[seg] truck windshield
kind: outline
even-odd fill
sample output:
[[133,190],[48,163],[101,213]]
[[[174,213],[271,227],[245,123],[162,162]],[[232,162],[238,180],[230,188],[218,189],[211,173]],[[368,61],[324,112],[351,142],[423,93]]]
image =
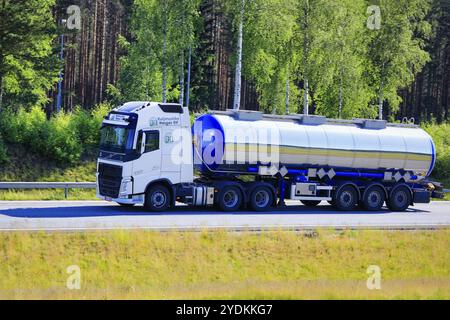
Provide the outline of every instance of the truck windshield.
[[134,134],[134,130],[128,128],[123,126],[106,125],[102,127],[101,132],[100,149],[102,150],[121,153],[125,153],[126,150],[132,149],[133,145]]

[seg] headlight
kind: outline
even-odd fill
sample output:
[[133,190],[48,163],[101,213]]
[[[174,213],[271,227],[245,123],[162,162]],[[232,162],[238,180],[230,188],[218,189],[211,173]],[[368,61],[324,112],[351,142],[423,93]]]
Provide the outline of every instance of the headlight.
[[123,179],[121,185],[119,196],[122,197],[127,196],[132,193],[132,180],[128,178],[127,179]]

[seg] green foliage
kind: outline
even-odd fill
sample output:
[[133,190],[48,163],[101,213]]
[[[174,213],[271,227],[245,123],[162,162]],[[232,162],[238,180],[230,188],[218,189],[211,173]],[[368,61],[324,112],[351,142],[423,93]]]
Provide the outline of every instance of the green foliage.
[[3,95],[0,94],[0,109],[2,104],[9,105],[19,104],[28,106],[35,105],[42,105],[48,101],[47,92],[57,80],[57,71],[58,67],[57,56],[52,54],[52,42],[56,35],[56,29],[51,10],[56,0],[29,0],[25,1],[3,0],[0,9],[0,28],[1,32],[0,51],[0,89]]
[[1,133],[0,136],[0,165],[3,165],[8,162],[9,158],[7,154],[6,146],[5,145]]
[[[122,100],[147,100],[160,101],[162,97],[162,89],[164,74],[167,78],[167,101],[176,101],[180,93],[179,82],[186,59],[186,52],[189,48],[194,46],[194,30],[199,17],[198,8],[200,0],[169,0],[165,1],[151,0],[136,0],[133,4],[133,12],[131,20],[131,32],[133,39],[131,43],[122,38],[118,41],[122,48],[128,51],[127,55],[121,59],[121,79],[119,84]],[[166,42],[166,50],[163,49]]]
[[[275,109],[282,113],[286,94],[285,85],[290,72],[290,64],[293,54],[292,42],[296,16],[292,9],[295,5],[295,1],[275,0],[245,1],[244,38],[244,67],[243,72],[246,77],[254,81],[259,95],[259,101],[263,109],[267,112],[271,112]],[[234,16],[236,21],[241,12],[229,8],[230,13]],[[291,91],[290,95],[293,103],[298,95],[295,91]],[[235,0],[234,6],[240,7],[241,0]],[[294,83],[291,83],[291,88],[295,88]]]
[[401,101],[397,91],[401,88],[405,87],[413,81],[415,76],[429,59],[428,53],[424,51],[424,39],[429,37],[431,29],[429,23],[424,19],[430,8],[430,0],[391,0],[379,2],[382,18],[380,30],[367,30],[364,36],[369,37],[367,61],[367,66],[365,76],[368,82],[378,99],[377,103],[388,102],[391,110],[396,111]]
[[88,147],[97,146],[100,138],[100,132],[101,124],[105,117],[111,109],[110,105],[106,104],[99,104],[90,112],[85,111],[79,107],[71,114],[72,119],[70,120],[75,128],[76,133],[80,141],[84,146]]
[[444,124],[438,125],[433,123],[429,123],[422,126],[432,137],[435,144],[436,150],[437,155],[435,168],[433,172],[433,176],[439,179],[450,179],[450,124]]
[[6,140],[13,144],[20,144],[25,146],[34,153],[40,154],[63,163],[73,164],[79,161],[82,154],[98,144],[99,136],[99,130],[104,117],[110,109],[108,105],[102,104],[95,107],[91,113],[78,108],[72,113],[60,113],[51,117],[48,121],[44,111],[39,107],[33,107],[29,112],[22,108],[16,113],[10,110],[3,112],[0,121],[0,127]]
[[[352,118],[357,117],[373,118],[377,116],[378,98],[388,102],[391,111],[395,112],[401,100],[397,93],[398,89],[407,86],[421,69],[429,57],[423,49],[424,41],[430,33],[430,27],[424,18],[429,9],[429,1],[418,0],[408,1],[387,0],[379,3],[381,10],[381,30],[371,30],[365,25],[369,16],[367,9],[369,5],[378,4],[361,0],[254,0],[244,2],[244,75],[255,83],[259,96],[259,103],[264,111],[281,113],[285,111],[286,92],[289,88],[291,112],[303,112],[302,104],[306,81],[309,85],[309,93],[310,109],[316,113],[332,117]],[[241,12],[242,0],[232,0],[226,3],[228,15],[232,17],[235,33]]]

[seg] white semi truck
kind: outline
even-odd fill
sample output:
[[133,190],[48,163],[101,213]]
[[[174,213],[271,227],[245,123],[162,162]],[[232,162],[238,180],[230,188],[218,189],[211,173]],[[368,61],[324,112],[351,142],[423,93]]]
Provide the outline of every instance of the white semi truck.
[[315,206],[325,200],[340,210],[347,211],[360,207],[370,211],[380,210],[384,204],[392,211],[403,211],[415,203],[429,203],[431,198],[442,198],[444,189],[440,184],[429,179],[435,163],[436,155],[432,139],[426,132],[414,125],[389,124],[384,121],[372,120],[333,120],[318,116],[291,115],[287,116],[268,115],[252,111],[225,111],[205,114],[197,118],[191,128],[189,110],[181,105],[150,102],[129,102],[118,107],[105,118],[101,131],[101,139],[97,173],[97,196],[101,199],[116,202],[124,206],[143,204],[148,211],[164,211],[179,202],[195,207],[214,206],[224,211],[235,211],[246,208],[256,211],[263,211],[275,206],[283,206],[285,199],[300,200],[305,206]]

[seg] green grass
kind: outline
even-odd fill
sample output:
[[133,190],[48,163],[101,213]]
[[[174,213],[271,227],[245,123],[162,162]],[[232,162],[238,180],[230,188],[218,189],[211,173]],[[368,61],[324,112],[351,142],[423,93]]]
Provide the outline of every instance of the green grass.
[[[92,156],[81,158],[77,165],[66,165],[29,152],[21,146],[15,145],[8,145],[9,155],[9,160],[6,165],[0,166],[0,181],[5,182],[19,181],[34,182],[95,182],[96,162],[95,158]],[[19,200],[65,200],[64,189],[43,189],[41,190],[0,190],[0,200],[8,200],[12,201]],[[69,200],[95,200],[95,190],[89,190],[71,189],[69,192]]]
[[96,160],[94,156],[90,156],[80,160],[76,165],[69,165],[51,160],[29,152],[23,147],[16,145],[13,146],[9,145],[8,148],[10,159],[6,165],[0,166],[0,181],[10,182],[11,181],[26,181],[31,182],[35,181],[44,182],[95,182]]
[[[233,233],[222,231],[196,233],[188,232],[163,233],[146,231],[123,231],[83,233],[0,233],[0,299],[152,299],[156,298],[169,299],[311,299],[354,299],[450,299],[450,230],[430,231],[345,231],[319,230],[316,235],[291,232]],[[66,289],[67,266],[78,265],[81,270],[81,290],[70,290]],[[369,265],[378,265],[381,269],[381,290],[367,290],[366,283],[368,277],[367,270]]]
[[31,189],[33,190],[0,190],[0,201],[22,201],[41,200],[46,201],[51,200],[97,200],[96,195],[95,189],[69,189],[69,193],[67,199],[65,197],[64,189],[35,189],[37,190]]

